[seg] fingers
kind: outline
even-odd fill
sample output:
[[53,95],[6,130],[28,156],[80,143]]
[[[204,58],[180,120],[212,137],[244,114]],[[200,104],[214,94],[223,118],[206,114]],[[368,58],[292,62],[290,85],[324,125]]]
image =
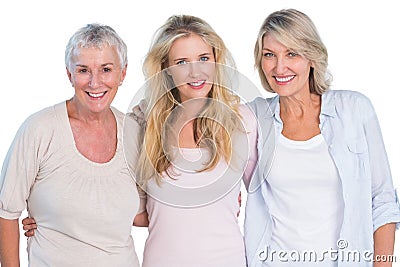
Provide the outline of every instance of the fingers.
[[35,220],[32,218],[27,217],[22,220],[23,228],[26,231],[36,229],[37,227]]
[[146,123],[145,116],[142,109],[141,109],[140,105],[137,105],[133,107],[131,115],[137,122],[140,126],[144,127]]
[[23,225],[23,230],[27,231],[37,229],[37,225],[35,223],[31,224]]
[[30,237],[34,236],[34,230],[30,230],[25,232],[24,231],[24,235],[27,237]]
[[22,220],[23,228],[24,232],[25,230],[24,234],[26,237],[30,237],[34,236],[34,231],[37,227],[37,226],[34,219],[32,218],[27,217]]
[[240,190],[238,197],[238,199],[239,209],[237,213],[237,217],[239,217],[240,213],[241,204],[242,204],[241,192]]
[[35,222],[35,220],[33,218],[27,217],[23,219],[22,222],[23,225],[32,224],[36,223]]

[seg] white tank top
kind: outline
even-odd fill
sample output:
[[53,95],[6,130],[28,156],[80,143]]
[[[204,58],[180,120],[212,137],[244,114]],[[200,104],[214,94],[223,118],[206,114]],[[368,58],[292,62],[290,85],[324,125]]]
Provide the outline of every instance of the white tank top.
[[[295,263],[291,260],[299,255],[303,257],[304,251],[314,252],[318,262],[323,257],[323,253],[332,249],[337,250],[337,243],[343,218],[343,212],[344,208],[341,182],[335,165],[329,154],[327,145],[322,135],[320,134],[306,141],[294,141],[280,135],[277,145],[275,158],[268,181],[268,190],[267,199],[272,217],[273,225],[270,253],[274,250],[287,252],[286,258],[289,260],[283,264]],[[338,266],[325,255],[325,260],[320,266]],[[306,259],[305,266],[310,265],[310,261]],[[275,261],[280,261],[275,255]]]

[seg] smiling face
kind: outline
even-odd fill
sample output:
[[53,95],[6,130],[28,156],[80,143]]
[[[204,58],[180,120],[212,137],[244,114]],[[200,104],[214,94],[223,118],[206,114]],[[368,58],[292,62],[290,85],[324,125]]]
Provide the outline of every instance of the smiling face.
[[310,68],[312,67],[312,63],[308,60],[290,49],[278,41],[271,35],[265,35],[263,38],[263,56],[261,62],[262,69],[267,80],[271,88],[280,96],[295,96],[301,94],[307,94],[310,92],[309,87],[309,80]]
[[115,47],[104,47],[100,49],[95,47],[89,48],[79,48],[75,50],[71,59],[71,64],[69,70],[67,69],[68,76],[75,90],[74,100],[81,110],[93,113],[99,113],[108,109],[116,94],[119,86],[125,77],[126,73],[126,66],[121,70],[120,62],[117,51]]
[[174,41],[168,54],[168,68],[167,72],[171,75],[178,90],[182,102],[196,98],[207,97],[213,85],[213,78],[215,74],[215,59],[212,47],[208,44],[197,34],[191,34],[187,37],[182,37]]

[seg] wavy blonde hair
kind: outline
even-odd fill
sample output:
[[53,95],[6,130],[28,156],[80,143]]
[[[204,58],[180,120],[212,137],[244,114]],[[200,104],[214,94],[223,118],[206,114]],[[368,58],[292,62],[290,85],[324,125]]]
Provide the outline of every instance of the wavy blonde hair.
[[163,148],[163,130],[169,117],[175,108],[180,105],[180,97],[172,78],[164,71],[168,66],[168,54],[175,40],[188,37],[193,34],[200,36],[204,41],[212,47],[215,59],[215,71],[214,82],[208,96],[212,101],[208,101],[204,109],[194,121],[194,136],[196,143],[208,149],[212,155],[210,160],[201,171],[212,169],[222,158],[228,162],[232,154],[231,132],[238,128],[240,122],[238,108],[240,98],[229,90],[229,76],[225,66],[234,67],[235,65],[232,56],[221,39],[208,23],[197,17],[186,15],[174,15],[169,18],[163,26],[158,29],[143,64],[143,71],[147,80],[145,97],[147,106],[145,113],[146,123],[143,146],[140,153],[137,171],[140,185],[144,185],[154,176],[159,186],[164,172],[170,177],[173,175],[168,153]]
[[321,39],[313,22],[306,14],[294,9],[284,9],[272,13],[267,17],[260,28],[254,50],[255,66],[259,74],[262,86],[269,92],[274,92],[267,80],[261,66],[263,54],[263,37],[267,35],[272,35],[278,41],[290,49],[296,52],[312,62],[313,66],[310,71],[309,82],[310,92],[321,95],[329,89],[331,78],[331,74],[327,71],[328,61],[328,55],[327,50]]

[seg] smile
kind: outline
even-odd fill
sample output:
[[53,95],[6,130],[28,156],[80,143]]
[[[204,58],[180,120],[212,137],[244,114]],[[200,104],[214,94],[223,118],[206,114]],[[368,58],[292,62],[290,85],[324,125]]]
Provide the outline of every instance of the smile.
[[99,98],[103,97],[106,93],[107,92],[94,93],[86,92],[90,97],[95,98]]
[[200,81],[199,81],[188,83],[189,86],[190,84],[190,86],[195,88],[202,87],[205,83],[206,81],[204,80]]
[[274,78],[279,82],[283,82],[281,83],[287,82],[291,80],[296,76],[294,75],[291,76],[281,77],[274,76]]

